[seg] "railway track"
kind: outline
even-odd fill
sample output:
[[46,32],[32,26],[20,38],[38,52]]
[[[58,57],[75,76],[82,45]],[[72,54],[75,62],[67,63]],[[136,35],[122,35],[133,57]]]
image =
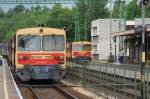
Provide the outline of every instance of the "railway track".
[[79,99],[79,98],[70,93],[62,87],[61,86],[53,85],[54,86],[50,85],[32,85],[34,86],[30,85],[18,85],[24,98],[27,99]]
[[24,98],[25,99],[94,99],[90,97],[80,93],[80,92],[74,90],[74,88],[78,87],[78,88],[82,86],[76,85],[69,85],[62,83],[59,84],[44,84],[40,85],[42,84],[35,85],[37,84],[30,85],[32,84],[18,84],[18,88],[19,87],[22,94]]
[[24,99],[40,99],[40,98],[37,93],[36,93],[32,87],[33,86],[19,86],[20,91]]

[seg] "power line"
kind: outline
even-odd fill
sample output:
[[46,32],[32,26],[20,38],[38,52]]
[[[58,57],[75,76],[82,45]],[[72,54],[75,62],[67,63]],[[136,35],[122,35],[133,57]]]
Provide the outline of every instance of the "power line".
[[[78,0],[0,0],[0,4],[55,4],[59,3],[60,4],[76,4]],[[92,0],[87,2],[92,3],[94,2],[98,4],[101,3],[111,3],[120,2],[120,0],[112,1],[92,1]]]

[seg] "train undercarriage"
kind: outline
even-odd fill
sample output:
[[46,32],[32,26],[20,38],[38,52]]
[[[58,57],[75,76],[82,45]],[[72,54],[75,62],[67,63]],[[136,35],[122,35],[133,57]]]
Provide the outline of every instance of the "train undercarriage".
[[64,75],[65,74],[65,70],[61,70],[59,67],[59,65],[55,65],[41,66],[34,66],[28,65],[23,67],[26,67],[22,69],[18,69],[17,72],[16,70],[17,76],[22,80],[20,81],[27,82],[31,80],[53,80],[59,82]]

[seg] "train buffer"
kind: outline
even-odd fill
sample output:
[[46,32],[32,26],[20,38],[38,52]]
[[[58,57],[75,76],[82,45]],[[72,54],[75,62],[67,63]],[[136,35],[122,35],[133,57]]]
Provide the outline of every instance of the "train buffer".
[[0,99],[23,99],[17,86],[14,80],[8,65],[7,64],[6,60],[5,59],[1,59],[2,63],[2,66],[0,66]]

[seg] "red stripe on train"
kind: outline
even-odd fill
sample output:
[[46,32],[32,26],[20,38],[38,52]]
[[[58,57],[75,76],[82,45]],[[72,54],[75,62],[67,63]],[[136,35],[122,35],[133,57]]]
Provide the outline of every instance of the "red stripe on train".
[[[41,53],[33,53],[35,54],[31,53],[19,53],[18,56],[18,64],[23,64],[23,65],[27,64],[34,65],[48,65],[59,64],[59,61],[57,57],[63,57],[64,57],[64,55],[64,53],[45,53],[47,54],[43,53],[45,54]],[[63,58],[63,62],[64,60],[64,58]]]

